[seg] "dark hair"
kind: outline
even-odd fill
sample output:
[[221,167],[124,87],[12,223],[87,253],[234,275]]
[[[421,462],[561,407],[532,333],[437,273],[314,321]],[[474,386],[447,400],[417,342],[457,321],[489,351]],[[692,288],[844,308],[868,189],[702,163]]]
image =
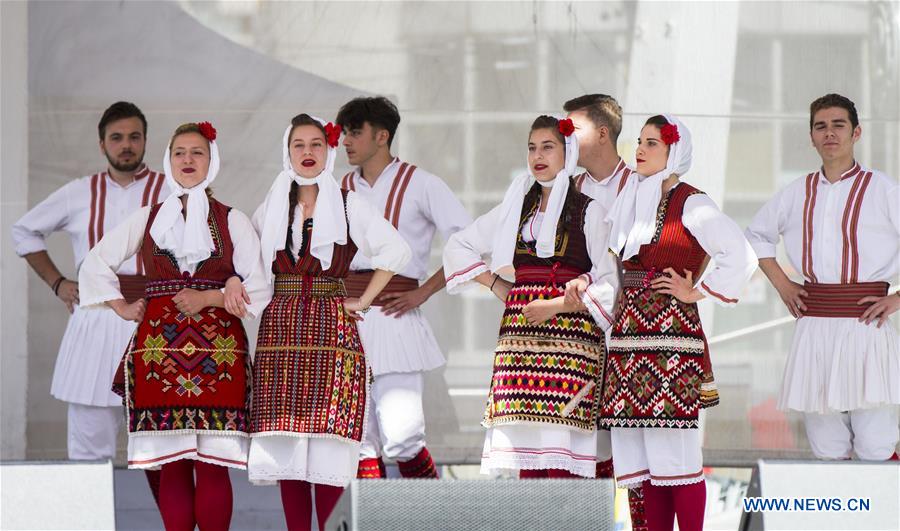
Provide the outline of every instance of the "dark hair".
[[584,110],[595,127],[605,127],[609,130],[610,136],[615,143],[622,130],[622,108],[614,98],[608,95],[602,94],[588,94],[569,100],[564,104],[563,109],[568,113],[580,110]]
[[336,123],[344,130],[361,128],[366,121],[374,128],[387,130],[388,134],[388,146],[390,147],[401,119],[397,107],[389,100],[381,95],[374,97],[359,97],[352,100],[342,106],[337,114]]
[[324,126],[317,120],[311,116],[305,113],[301,113],[292,118],[291,123],[291,131],[288,136],[288,145],[290,142],[290,138],[296,128],[305,125],[312,125],[319,129],[323,135],[327,140],[327,134]]
[[104,140],[107,126],[111,123],[118,120],[135,117],[139,118],[142,123],[144,136],[146,137],[147,129],[147,121],[144,115],[138,107],[131,102],[120,101],[113,104],[105,110],[98,124],[98,132],[100,140]]
[[540,115],[532,123],[529,133],[529,139],[532,132],[539,129],[548,129],[552,130],[556,138],[564,145],[565,143],[565,138],[559,130],[559,119],[546,115]]
[[823,109],[837,107],[847,110],[851,124],[854,129],[859,126],[859,121],[857,111],[854,103],[849,99],[839,94],[831,93],[818,98],[811,103],[810,108],[810,116],[809,120],[810,130],[812,130],[814,121],[814,115],[819,111]]
[[[669,125],[669,123],[663,115],[654,115],[647,119],[644,126],[651,125],[661,130],[662,126]],[[664,142],[663,143],[666,147],[666,152],[669,154],[670,146]]]
[[644,125],[652,125],[658,128],[661,128],[666,125],[669,125],[669,123],[663,115],[655,115],[647,119]]
[[[285,248],[288,248],[292,239],[292,226],[294,215],[294,211],[299,199],[299,185],[292,180],[289,195],[288,228],[285,245]],[[317,120],[308,114],[302,112],[291,119],[291,130],[288,136],[288,145],[290,145],[290,139],[294,131],[297,127],[310,125],[318,128],[327,140],[327,134],[324,126]]]

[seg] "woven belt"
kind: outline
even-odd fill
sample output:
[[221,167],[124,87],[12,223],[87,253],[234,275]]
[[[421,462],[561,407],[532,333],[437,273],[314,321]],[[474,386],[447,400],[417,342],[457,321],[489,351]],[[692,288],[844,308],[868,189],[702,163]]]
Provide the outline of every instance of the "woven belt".
[[623,278],[623,288],[649,288],[651,280],[663,274],[655,269],[649,270],[625,270]]
[[274,284],[274,291],[276,295],[289,296],[302,296],[318,298],[327,297],[345,297],[346,295],[344,284],[341,280],[330,277],[325,277],[308,275],[290,274],[276,274]]
[[183,278],[181,279],[172,279],[152,281],[147,281],[145,293],[147,298],[152,298],[166,296],[173,296],[183,289],[192,289],[200,291],[215,289],[221,289],[225,287],[225,282],[198,278]]
[[859,318],[871,304],[860,305],[856,303],[861,299],[868,296],[884,297],[887,293],[889,284],[885,282],[874,282],[843,284],[823,284],[806,282],[803,288],[809,295],[802,299],[807,309],[802,314],[806,316],[840,318]]

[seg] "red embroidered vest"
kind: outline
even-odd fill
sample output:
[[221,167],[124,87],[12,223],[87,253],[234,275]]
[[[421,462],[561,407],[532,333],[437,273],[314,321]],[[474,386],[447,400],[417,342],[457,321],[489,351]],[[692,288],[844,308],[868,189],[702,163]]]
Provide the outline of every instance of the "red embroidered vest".
[[525,243],[521,236],[522,229],[531,216],[537,212],[539,193],[535,194],[535,187],[539,186],[536,182],[526,196],[523,206],[513,262],[517,281],[531,277],[536,268],[540,268],[543,279],[547,279],[547,268],[551,269],[549,281],[559,287],[566,282],[590,270],[592,263],[587,251],[586,237],[584,233],[584,222],[587,208],[592,199],[576,190],[571,182],[566,202],[557,227],[554,256],[545,258],[538,257],[535,250],[536,242]]
[[141,256],[146,268],[147,282],[186,278],[191,278],[223,282],[235,274],[232,258],[233,254],[233,245],[228,227],[228,215],[231,208],[211,198],[209,202],[209,211],[208,222],[215,248],[208,259],[199,264],[193,275],[181,271],[174,256],[169,251],[158,248],[150,233],[150,229],[162,205],[158,204],[152,207],[146,228],[141,249]]
[[[681,222],[685,202],[691,195],[704,193],[688,184],[682,182],[672,190],[659,208],[656,232],[650,243],[641,246],[638,255],[623,263],[625,270],[655,270],[660,272],[670,267],[683,275],[683,270],[690,270],[696,279],[698,278],[707,255],[696,239]],[[659,222],[659,216],[663,216],[662,223]]]
[[[351,262],[358,250],[357,246],[350,237],[348,229],[347,243],[343,245],[334,244],[333,249],[332,263],[328,269],[323,272],[321,262],[310,253],[308,244],[304,245],[304,250],[295,263],[286,250],[279,250],[276,254],[275,259],[272,264],[272,271],[276,274],[295,274],[313,276],[324,276],[334,278],[344,278],[348,276]],[[347,190],[341,190],[346,219]],[[303,238],[310,238],[309,233]]]

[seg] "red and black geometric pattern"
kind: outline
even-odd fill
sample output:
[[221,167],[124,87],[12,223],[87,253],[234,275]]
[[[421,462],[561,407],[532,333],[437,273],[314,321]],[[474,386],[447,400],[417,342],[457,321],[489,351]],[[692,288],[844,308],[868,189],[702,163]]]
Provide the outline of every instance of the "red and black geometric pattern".
[[[356,442],[361,441],[365,419],[369,379],[369,371],[355,321],[344,310],[345,291],[341,279],[347,276],[350,264],[358,248],[349,236],[346,245],[334,245],[331,267],[323,271],[320,261],[310,254],[307,244],[315,227],[307,221],[302,247],[296,260],[286,249],[278,251],[271,267],[275,275],[275,294],[261,318],[256,351],[253,376],[252,433],[336,438]],[[347,191],[342,191],[346,215]]]
[[624,263],[625,273],[622,297],[611,334],[605,368],[600,424],[605,427],[642,427],[697,428],[699,409],[717,405],[718,398],[704,334],[696,304],[686,304],[669,295],[656,292],[649,283],[669,266],[678,271],[691,270],[695,278],[699,278],[706,255],[697,241],[682,224],[681,217],[686,199],[699,191],[682,182],[663,199],[658,210],[656,231],[652,242],[642,246],[637,256]]
[[128,401],[129,432],[186,430],[207,431],[248,431],[250,370],[246,336],[240,320],[221,308],[207,307],[198,314],[189,317],[179,312],[172,301],[173,294],[149,298],[144,321],[139,326],[126,359],[126,368],[130,389]]
[[590,199],[571,188],[557,229],[556,254],[549,258],[539,258],[534,250],[535,242],[525,242],[521,236],[522,228],[536,211],[540,193],[536,183],[526,196],[521,214],[519,236],[513,262],[516,274],[516,280],[507,297],[494,356],[492,380],[483,422],[485,427],[512,422],[532,422],[571,426],[588,431],[596,429],[598,409],[598,387],[601,381],[604,353],[604,333],[588,313],[563,313],[537,325],[528,324],[523,312],[524,307],[534,300],[548,300],[562,295],[565,283],[590,270],[591,266],[583,231],[584,215]]
[[[355,322],[343,310],[343,296],[325,296],[303,295],[290,291],[277,291],[262,316],[255,356],[252,415],[252,432],[327,436],[362,441],[367,391],[367,365]],[[311,291],[322,289],[321,284],[340,284],[337,280],[321,277],[309,277]]]
[[595,430],[598,408],[596,385],[601,381],[604,333],[587,313],[562,313],[539,325],[528,324],[522,311],[530,301],[555,298],[559,293],[544,285],[527,282],[517,282],[509,292],[494,358],[490,392],[483,425],[488,426],[517,421],[550,423],[571,426],[590,431]]
[[138,326],[124,360],[129,432],[179,431],[204,432],[247,432],[249,427],[250,370],[246,336],[241,321],[221,308],[208,307],[189,317],[177,310],[172,300],[183,289],[204,290],[221,288],[234,273],[232,258],[233,249],[227,220],[230,208],[211,198],[208,222],[215,246],[210,257],[199,265],[193,275],[181,272],[174,258],[155,244],[149,230],[159,210],[159,204],[152,208],[141,249],[141,253],[148,280],[146,287],[147,308],[143,320]]

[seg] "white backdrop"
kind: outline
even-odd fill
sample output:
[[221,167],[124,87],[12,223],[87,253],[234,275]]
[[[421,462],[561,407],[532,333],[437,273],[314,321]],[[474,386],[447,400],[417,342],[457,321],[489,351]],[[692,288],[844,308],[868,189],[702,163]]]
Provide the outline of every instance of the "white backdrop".
[[[279,140],[285,121],[301,110],[332,118],[340,104],[360,93],[383,93],[396,100],[403,116],[395,152],[444,178],[475,215],[499,200],[509,178],[523,168],[527,126],[539,112],[559,112],[565,99],[598,91],[616,96],[627,112],[619,150],[632,163],[635,137],[647,116],[665,111],[681,115],[694,132],[697,163],[686,179],[710,193],[743,226],[774,189],[815,168],[817,158],[808,141],[808,102],[827,92],[841,92],[857,102],[865,131],[857,153],[862,162],[896,176],[900,173],[900,70],[897,2],[328,2],[38,2],[27,5],[28,146],[28,206],[69,180],[104,168],[97,146],[96,123],[104,107],[120,98],[138,103],[150,121],[147,162],[157,170],[168,134],[183,121],[211,120],[220,132],[224,168],[216,184],[217,197],[248,213],[256,207],[279,167]],[[742,305],[733,310],[705,309],[723,403],[708,415],[705,446],[709,456],[721,462],[745,460],[759,454],[802,455],[808,448],[800,424],[772,408],[792,328],[774,323],[787,314],[761,274],[749,286]],[[439,459],[477,461],[483,432],[480,423],[500,309],[484,293],[460,298],[436,295],[425,307],[449,360],[447,368],[430,374],[427,404],[429,446]],[[29,272],[27,355],[27,455],[36,459],[65,456],[65,406],[49,397],[49,383],[66,313],[41,282]],[[51,239],[51,253],[66,274],[74,274],[68,242],[59,234]],[[8,313],[21,303],[3,296],[3,334],[15,331]],[[3,386],[25,386],[5,370]],[[4,135],[4,154],[17,141]],[[749,335],[746,328],[759,325],[765,330]],[[4,62],[4,91],[10,83]]]

